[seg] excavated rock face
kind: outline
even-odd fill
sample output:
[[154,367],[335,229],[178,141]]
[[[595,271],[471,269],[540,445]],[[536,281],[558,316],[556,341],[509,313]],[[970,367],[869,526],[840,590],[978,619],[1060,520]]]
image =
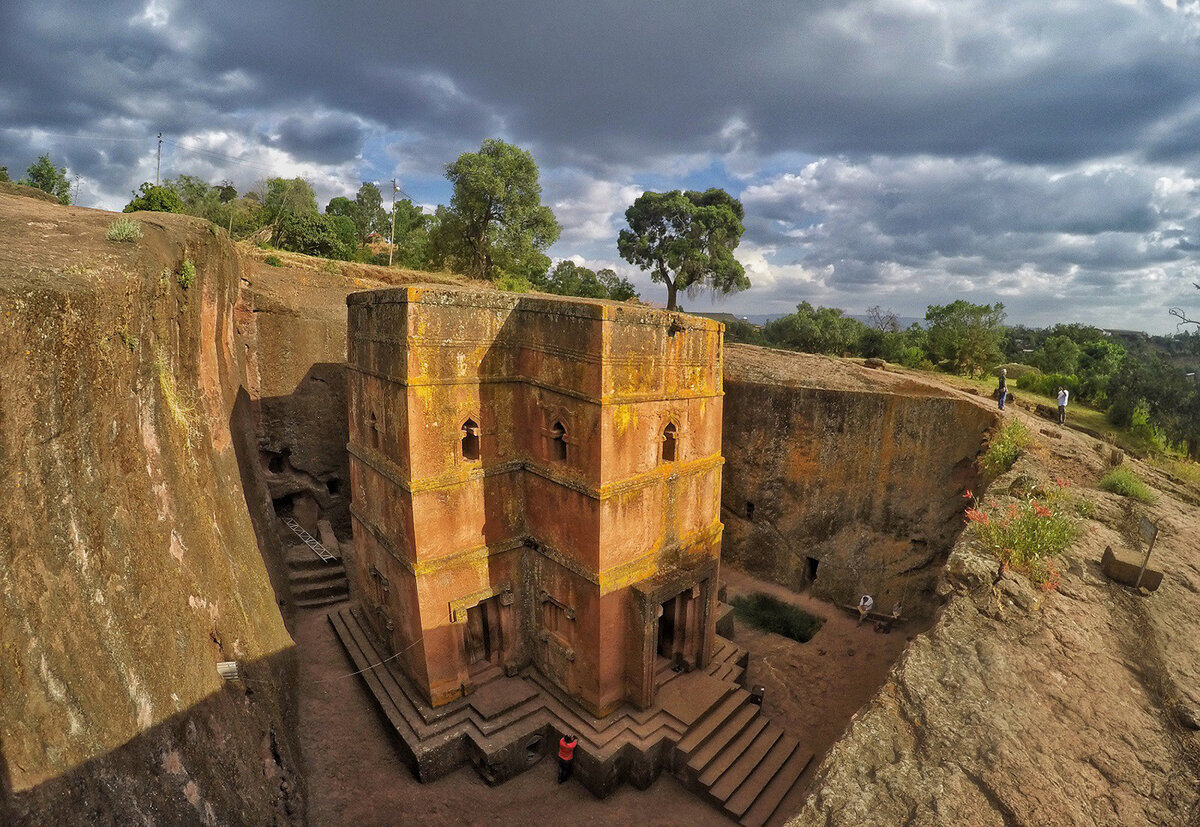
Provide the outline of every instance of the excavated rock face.
[[939,603],[933,588],[950,548],[961,529],[962,492],[977,482],[974,460],[996,415],[981,404],[938,388],[837,360],[733,345],[726,350],[723,509],[723,556],[746,570],[797,590],[810,587],[814,594],[841,603],[855,603],[861,593],[873,594],[879,611],[888,611],[895,602],[903,603],[905,615],[930,615]]
[[[1200,555],[1193,541],[1198,527],[1196,490],[1152,467],[1132,461],[1133,470],[1159,490],[1159,500],[1148,509],[1095,489],[1111,449],[1082,434],[1059,429],[990,486],[988,495],[1001,505],[1055,479],[1072,479],[1071,496],[1082,506],[1081,534],[1060,563],[1064,569],[1059,590],[1044,594],[1020,574],[998,575],[997,561],[965,533],[954,546],[939,588],[948,601],[930,632],[915,639],[876,696],[857,715],[815,774],[810,798],[792,825],[868,824],[1043,825],[1191,825],[1200,823],[1200,653],[1195,620],[1200,614]],[[1151,596],[1141,596],[1104,578],[1098,562],[1106,545],[1132,547],[1141,510],[1161,526],[1154,561],[1166,571],[1163,585]]]
[[[231,427],[240,388],[246,384],[244,353],[233,332],[240,268],[230,245],[206,224],[177,216],[137,214],[145,236],[134,245],[105,241],[104,232],[114,215],[0,195],[0,349],[5,365],[0,390],[0,593],[0,823],[181,823],[273,824],[303,821],[303,787],[290,707],[291,647],[248,514],[234,447],[246,435]],[[216,672],[217,661],[242,661],[246,680],[227,684]],[[185,290],[176,276],[186,258],[195,264],[195,281]]]

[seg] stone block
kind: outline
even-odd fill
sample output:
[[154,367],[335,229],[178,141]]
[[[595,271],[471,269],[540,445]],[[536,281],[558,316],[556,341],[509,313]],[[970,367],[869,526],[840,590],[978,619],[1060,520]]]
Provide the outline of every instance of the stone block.
[[[1105,575],[1111,579],[1124,584],[1132,586],[1136,583],[1141,566],[1144,558],[1142,554],[1124,550],[1114,551],[1110,545],[1102,555],[1101,568]],[[1155,568],[1151,565],[1147,565],[1140,585],[1150,591],[1155,591],[1162,582],[1163,574],[1161,570]]]

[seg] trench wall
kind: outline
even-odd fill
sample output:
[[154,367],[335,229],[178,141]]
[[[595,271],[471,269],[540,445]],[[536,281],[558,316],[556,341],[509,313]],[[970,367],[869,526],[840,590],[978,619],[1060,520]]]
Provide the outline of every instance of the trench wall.
[[[137,213],[145,236],[135,244],[108,242],[103,235],[114,215],[0,195],[0,411],[0,674],[0,823],[303,823],[305,795],[290,697],[294,668],[291,646],[256,538],[237,458],[239,398],[245,399],[246,357],[234,328],[241,267],[223,234],[185,217]],[[246,680],[227,684],[216,672],[216,662],[241,660]],[[185,290],[176,276],[185,258],[195,264],[195,281]]]
[[962,526],[963,490],[976,484],[974,461],[995,415],[971,401],[948,396],[894,392],[884,385],[876,389],[829,389],[739,377],[736,357],[726,372],[723,450],[726,460],[722,490],[723,558],[753,573],[796,590],[811,588],[814,594],[841,603],[856,603],[860,593],[873,594],[878,611],[889,611],[894,602],[903,602],[906,614],[928,614],[936,607],[935,581]]

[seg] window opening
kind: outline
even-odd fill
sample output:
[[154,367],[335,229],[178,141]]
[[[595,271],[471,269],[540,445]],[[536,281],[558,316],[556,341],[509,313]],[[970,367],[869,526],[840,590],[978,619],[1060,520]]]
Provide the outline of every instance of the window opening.
[[341,493],[341,483],[339,479],[335,477],[326,481],[326,485],[328,493],[335,496]]
[[480,447],[479,426],[473,419],[467,419],[463,424],[461,429],[463,433],[461,444],[462,455],[465,460],[478,460],[480,457]]
[[816,580],[819,561],[815,558],[811,557],[806,557],[806,568],[808,579],[810,583]]
[[378,448],[380,444],[380,438],[376,413],[373,410],[370,415],[368,424],[369,428],[371,447]]
[[664,430],[663,435],[662,458],[664,462],[674,462],[677,457],[677,433],[675,423],[668,423]]
[[567,458],[567,444],[565,438],[565,429],[561,422],[556,421],[551,430],[551,459],[558,461],[565,461]]
[[748,501],[746,503],[746,515],[747,519],[752,521],[755,509],[755,503]]

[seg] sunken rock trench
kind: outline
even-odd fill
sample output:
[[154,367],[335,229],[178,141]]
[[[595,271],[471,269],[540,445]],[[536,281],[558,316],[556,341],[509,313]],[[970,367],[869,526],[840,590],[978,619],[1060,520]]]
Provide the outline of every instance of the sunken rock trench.
[[723,450],[726,459],[722,486],[723,559],[758,577],[843,605],[856,603],[860,594],[871,593],[881,613],[901,602],[905,616],[930,617],[941,603],[935,588],[948,554],[962,528],[963,491],[979,483],[974,461],[996,414],[975,401],[909,378],[823,357],[732,344],[726,350]]

